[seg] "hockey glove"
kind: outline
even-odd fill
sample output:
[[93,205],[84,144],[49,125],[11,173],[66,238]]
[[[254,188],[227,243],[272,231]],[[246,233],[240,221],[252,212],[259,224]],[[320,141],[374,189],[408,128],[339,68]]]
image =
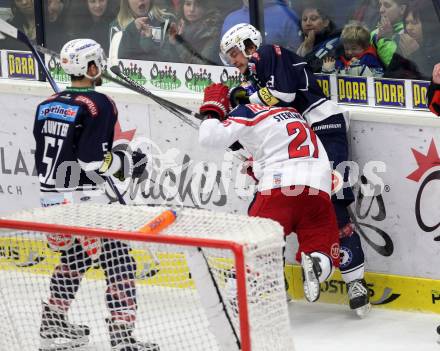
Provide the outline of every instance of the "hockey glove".
[[204,93],[204,99],[201,107],[200,108],[200,113],[208,118],[216,118],[222,121],[226,119],[228,114],[230,110],[230,105],[228,96],[229,90],[227,86],[220,83],[214,83],[205,88]]
[[118,150],[113,153],[117,156],[120,157],[122,166],[118,171],[113,174],[115,177],[121,181],[124,181],[128,177],[137,178],[141,177],[147,165],[147,156],[141,152],[133,151],[131,154],[125,151]]

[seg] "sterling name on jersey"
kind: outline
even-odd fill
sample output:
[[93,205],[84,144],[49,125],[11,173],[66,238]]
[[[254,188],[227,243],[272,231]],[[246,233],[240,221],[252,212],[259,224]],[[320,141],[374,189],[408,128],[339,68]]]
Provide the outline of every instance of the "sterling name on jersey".
[[50,192],[94,189],[98,178],[96,173],[103,161],[105,152],[111,150],[114,134],[114,128],[117,118],[117,110],[112,100],[105,95],[90,89],[69,88],[63,92],[53,95],[38,106],[36,113],[33,133],[36,141],[36,149],[35,158],[40,184],[40,191],[45,192]]
[[213,148],[227,148],[238,140],[253,157],[253,169],[255,176],[259,181],[257,188],[261,191],[281,187],[295,185],[306,185],[327,192],[330,196],[331,186],[331,168],[327,155],[323,146],[302,116],[292,107],[273,107],[256,104],[238,105],[229,115],[229,118],[222,122],[216,119],[208,119],[202,122],[199,131],[199,141],[202,146]]
[[311,126],[315,123],[320,122],[333,115],[343,113],[347,127],[348,125],[348,119],[344,110],[334,102],[327,99],[319,86],[313,73],[308,67],[307,63],[303,58],[292,52],[276,45],[262,45],[252,56],[249,61],[249,67],[251,83],[260,89],[250,96],[250,102],[266,105],[287,106],[293,106],[303,115]]

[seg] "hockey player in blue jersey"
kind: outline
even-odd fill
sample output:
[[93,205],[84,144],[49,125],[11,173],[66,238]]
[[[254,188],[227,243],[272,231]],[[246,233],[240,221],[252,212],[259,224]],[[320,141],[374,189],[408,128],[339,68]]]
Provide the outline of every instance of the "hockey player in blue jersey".
[[[88,39],[78,39],[65,43],[60,54],[61,66],[71,78],[71,87],[44,100],[37,108],[33,132],[36,143],[35,160],[39,178],[42,206],[49,206],[86,201],[109,203],[99,184],[103,182],[102,177],[114,175],[121,179],[127,176],[139,177],[145,169],[145,155],[137,152],[119,151],[112,151],[115,124],[117,120],[118,111],[112,100],[107,96],[94,90],[94,86],[102,84],[101,73],[104,66],[103,49],[95,41]],[[60,253],[60,261],[51,276],[48,301],[44,302],[40,330],[42,350],[69,350],[87,345],[90,328],[86,325],[77,325],[68,321],[67,314],[71,304],[75,297],[85,273],[93,266],[99,266],[104,271],[107,289],[105,295],[109,316],[106,320],[110,337],[111,349],[117,351],[159,351],[158,344],[138,342],[133,335],[137,308],[135,283],[136,263],[127,244],[116,240],[80,237],[52,234],[47,236],[48,246],[53,250]]]
[[258,30],[250,24],[242,23],[233,27],[223,35],[220,46],[221,55],[224,62],[235,66],[244,76],[248,82],[247,88],[237,87],[231,91],[231,100],[233,104],[244,101],[269,106],[293,106],[302,114],[322,142],[334,169],[333,173],[334,183],[344,185],[333,194],[332,199],[340,230],[341,272],[347,287],[350,308],[354,310],[361,317],[365,316],[370,309],[368,288],[364,279],[364,256],[359,235],[354,230],[347,208],[354,200],[354,194],[348,185],[348,170],[343,167],[344,163],[348,158],[348,143],[347,139],[348,115],[340,106],[325,97],[314,76],[304,59],[292,52],[277,45],[261,45],[262,39]]

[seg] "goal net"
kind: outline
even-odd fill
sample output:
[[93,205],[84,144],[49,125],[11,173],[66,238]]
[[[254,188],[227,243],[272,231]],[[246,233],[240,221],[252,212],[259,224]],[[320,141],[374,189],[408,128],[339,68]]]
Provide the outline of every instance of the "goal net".
[[[178,213],[176,221],[157,235],[139,233],[139,229],[166,209],[159,207],[81,204],[76,206],[70,204],[19,212],[0,218],[0,339],[0,350],[38,350],[42,344],[40,329],[44,307],[49,301],[63,312],[70,324],[89,327],[86,350],[111,350],[108,320],[122,315],[135,325],[133,337],[141,341],[155,342],[161,351],[252,350],[293,350],[284,282],[282,249],[284,244],[282,228],[277,223],[264,219],[201,210],[185,209]],[[47,237],[54,234],[58,238],[72,240],[63,247],[64,253],[50,249]],[[92,238],[100,237],[97,252],[85,244]],[[127,253],[131,260],[123,260]],[[84,248],[88,248],[88,254],[84,254]]]

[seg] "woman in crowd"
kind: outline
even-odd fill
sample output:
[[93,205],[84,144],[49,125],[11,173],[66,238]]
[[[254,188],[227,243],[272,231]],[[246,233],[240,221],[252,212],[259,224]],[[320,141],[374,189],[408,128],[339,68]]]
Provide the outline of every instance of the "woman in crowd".
[[122,59],[151,60],[173,61],[176,56],[175,50],[169,42],[167,32],[174,17],[172,14],[160,8],[155,4],[155,0],[121,0],[120,9],[115,22],[111,26],[111,32],[123,31],[122,33],[112,38],[110,52],[110,56],[113,60],[116,57]]
[[306,4],[306,7],[303,9],[301,19],[301,27],[303,40],[296,53],[304,58],[310,65],[313,72],[318,73],[322,70],[323,59],[326,57],[336,57],[336,50],[340,43],[340,31],[337,30],[334,24],[320,7]]
[[397,48],[397,44],[399,40],[399,36],[403,33],[403,15],[407,6],[408,0],[379,0],[379,8],[380,18],[378,26],[371,34],[371,41],[377,52],[379,57],[386,68],[388,67]]
[[45,18],[44,18],[46,46],[54,51],[59,52],[66,41],[66,14],[69,3],[67,0],[46,0],[45,5]]
[[110,41],[108,29],[111,23],[116,17],[115,5],[109,0],[76,0],[72,2],[69,14],[67,29],[70,39],[81,38],[89,38],[94,40],[99,43],[108,55]]
[[170,43],[174,45],[178,54],[179,61],[191,64],[220,64],[218,50],[221,19],[215,10],[210,10],[212,4],[206,2],[206,0],[182,0],[179,11],[177,23],[173,23],[170,28],[169,37]]
[[403,17],[404,21],[404,32],[400,35],[397,48],[385,73],[385,77],[394,78],[417,79],[430,80],[431,72],[435,64],[440,58],[439,49],[439,45],[437,37],[440,30],[440,26],[434,10],[431,1],[421,0],[416,0],[408,5]]

